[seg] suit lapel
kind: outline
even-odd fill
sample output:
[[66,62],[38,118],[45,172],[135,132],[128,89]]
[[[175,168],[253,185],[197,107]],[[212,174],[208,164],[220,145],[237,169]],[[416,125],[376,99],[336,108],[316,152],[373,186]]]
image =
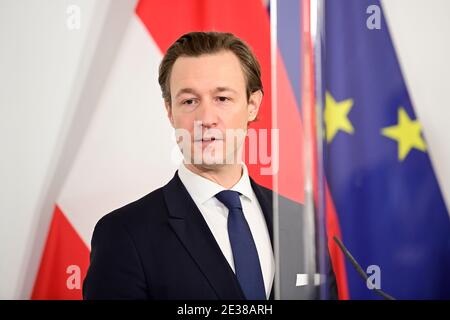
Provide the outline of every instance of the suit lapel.
[[[273,242],[273,198],[272,200],[273,195],[272,191],[259,185],[251,178],[250,179],[251,185],[257,198],[264,215],[269,233],[272,246],[272,251],[274,247]],[[275,283],[273,283],[271,292],[268,300],[274,300],[274,291]]]
[[250,179],[251,185],[257,198],[264,215],[268,230],[273,248],[273,218],[272,201],[273,203],[272,196],[272,191],[263,187],[259,185],[251,178]]
[[195,261],[217,295],[218,299],[245,299],[236,277],[223,254],[201,213],[192,199],[176,173],[174,177],[163,189],[165,199],[169,212],[169,223],[180,240]]

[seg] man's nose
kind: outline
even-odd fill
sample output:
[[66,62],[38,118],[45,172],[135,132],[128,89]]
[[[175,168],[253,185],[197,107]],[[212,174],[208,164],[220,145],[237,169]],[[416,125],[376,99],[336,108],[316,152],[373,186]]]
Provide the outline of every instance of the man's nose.
[[196,120],[201,122],[202,126],[207,128],[216,126],[218,122],[218,118],[217,109],[213,104],[214,103],[203,102],[197,110],[198,110]]

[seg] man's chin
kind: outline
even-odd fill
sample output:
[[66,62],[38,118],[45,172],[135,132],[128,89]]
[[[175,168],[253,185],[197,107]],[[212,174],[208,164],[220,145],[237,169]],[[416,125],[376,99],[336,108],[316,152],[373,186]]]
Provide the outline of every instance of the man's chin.
[[201,157],[191,159],[190,163],[196,166],[205,168],[206,169],[215,169],[229,165],[233,165],[239,162],[234,161],[231,156],[228,160],[224,155],[216,156],[209,154],[205,154]]
[[205,167],[215,168],[226,165],[226,163],[225,159],[222,158],[224,157],[219,158],[211,156],[204,156],[200,159],[195,159],[191,162],[195,165],[201,166],[207,168]]

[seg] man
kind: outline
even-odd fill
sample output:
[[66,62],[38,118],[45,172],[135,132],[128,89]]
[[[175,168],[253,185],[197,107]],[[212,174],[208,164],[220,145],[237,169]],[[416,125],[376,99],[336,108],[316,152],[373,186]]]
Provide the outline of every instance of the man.
[[[248,125],[257,116],[263,95],[259,64],[248,46],[232,34],[211,32],[193,32],[182,36],[169,48],[160,65],[159,80],[169,120],[175,129],[184,162],[169,183],[138,200],[105,216],[97,223],[92,240],[91,262],[83,287],[84,299],[250,299],[255,300],[272,298],[275,266],[272,244],[272,192],[256,183],[249,177],[245,164],[241,163],[243,144]],[[301,207],[287,200],[294,211]],[[333,280],[331,295],[337,294]]]

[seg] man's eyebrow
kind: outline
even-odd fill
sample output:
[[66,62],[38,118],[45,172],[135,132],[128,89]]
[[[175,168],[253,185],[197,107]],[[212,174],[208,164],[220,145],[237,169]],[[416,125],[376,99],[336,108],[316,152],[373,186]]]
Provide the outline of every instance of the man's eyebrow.
[[[191,94],[198,95],[197,91],[192,88],[188,88],[190,87],[186,88],[183,88],[179,90],[175,96],[175,98],[177,98],[181,95],[187,93]],[[235,93],[237,93],[238,92],[234,89],[230,87],[217,87],[213,90],[212,91],[213,93],[217,93],[229,91]]]
[[176,95],[175,98],[177,98],[181,95],[185,93],[188,93],[197,95],[197,93],[194,89],[190,88],[183,88],[179,90]]
[[218,87],[216,88],[212,91],[216,93],[220,92],[229,91],[235,93],[237,93],[237,91],[229,87]]

